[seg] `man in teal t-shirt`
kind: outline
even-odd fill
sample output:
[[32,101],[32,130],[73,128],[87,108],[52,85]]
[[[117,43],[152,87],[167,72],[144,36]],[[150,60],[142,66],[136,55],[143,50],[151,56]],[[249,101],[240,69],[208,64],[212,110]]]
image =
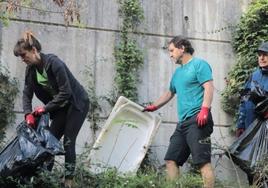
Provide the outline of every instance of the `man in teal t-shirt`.
[[207,62],[201,59],[196,58],[192,58],[184,65],[178,67],[173,75],[172,79],[170,83],[170,88],[169,88],[171,92],[177,95],[177,104],[179,123],[191,117],[199,112],[203,101],[204,93],[204,89],[202,84],[208,81],[212,80],[212,72],[210,67]]
[[200,170],[204,182],[204,187],[209,188],[215,187],[214,186],[215,177],[211,163],[211,149],[210,136],[213,131],[213,125],[214,125],[210,111],[213,95],[213,86],[212,71],[210,65],[204,60],[194,57],[193,56],[194,50],[190,42],[186,39],[180,36],[176,36],[170,41],[168,48],[170,56],[176,63],[180,64],[173,75],[171,80],[169,90],[151,105],[144,108],[144,111],[155,111],[167,103],[177,94],[177,109],[179,122],[173,134],[170,139],[170,143],[165,157],[167,172],[167,178],[170,180],[175,180],[179,175],[179,166],[182,166],[188,158],[190,154],[192,154],[193,162]]

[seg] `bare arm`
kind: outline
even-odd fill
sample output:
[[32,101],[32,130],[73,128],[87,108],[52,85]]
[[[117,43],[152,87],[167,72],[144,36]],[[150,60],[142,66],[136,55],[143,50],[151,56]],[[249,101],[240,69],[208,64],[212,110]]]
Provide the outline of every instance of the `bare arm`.
[[174,96],[174,92],[173,94],[171,91],[167,91],[159,97],[153,104],[154,105],[158,108],[160,108],[170,101]]
[[213,94],[214,90],[213,81],[211,80],[209,81],[208,81],[203,84],[204,90],[204,96],[202,106],[204,106],[210,108],[211,106],[211,105],[213,98]]

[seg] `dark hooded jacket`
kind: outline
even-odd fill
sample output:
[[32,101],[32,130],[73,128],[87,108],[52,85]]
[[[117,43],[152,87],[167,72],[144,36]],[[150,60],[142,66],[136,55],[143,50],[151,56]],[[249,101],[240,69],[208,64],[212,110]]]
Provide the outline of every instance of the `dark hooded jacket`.
[[244,87],[243,94],[242,92],[241,100],[239,108],[239,114],[237,124],[237,128],[240,128],[247,129],[250,125],[257,117],[256,109],[256,105],[260,102],[268,98],[268,71],[261,70],[259,67],[258,69],[253,72],[247,81]]
[[86,102],[88,98],[87,92],[85,90],[75,78],[66,65],[66,64],[55,55],[51,54],[46,54],[40,53],[41,59],[44,64],[44,70],[47,74],[48,83],[55,92],[56,94],[53,96],[46,90],[37,82],[36,69],[36,65],[28,65],[25,72],[25,81],[23,93],[23,109],[25,114],[32,113],[32,103],[33,93],[40,100],[45,104],[45,110],[51,113],[67,105],[72,104],[77,110],[82,111]]

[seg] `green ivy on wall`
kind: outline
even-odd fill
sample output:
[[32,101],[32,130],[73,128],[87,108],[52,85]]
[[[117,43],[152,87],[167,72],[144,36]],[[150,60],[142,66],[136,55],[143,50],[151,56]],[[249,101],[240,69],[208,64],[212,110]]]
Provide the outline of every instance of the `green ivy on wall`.
[[32,10],[37,11],[42,14],[48,13],[51,14],[60,14],[63,18],[66,26],[68,26],[71,24],[78,27],[85,27],[83,26],[85,25],[80,22],[80,16],[79,9],[80,5],[77,1],[73,0],[53,0],[53,2],[56,6],[60,8],[61,11],[56,12],[51,10],[47,9],[40,8],[42,4],[38,1],[30,0],[0,0],[0,22],[2,22],[7,27],[10,22],[10,20],[17,17],[17,12],[18,12],[24,9],[28,11]]
[[18,87],[17,80],[13,78],[10,78],[9,72],[3,67],[2,67],[0,63],[0,141],[3,140],[3,139],[5,135],[5,130],[6,126],[13,122],[15,117],[15,114],[13,110],[16,96],[17,96],[18,91]]
[[234,49],[236,56],[236,64],[232,68],[228,74],[227,81],[227,85],[225,89],[222,94],[221,103],[224,111],[234,116],[237,114],[238,108],[240,101],[239,99],[240,93],[244,87],[245,81],[257,66],[257,56],[256,51],[259,45],[264,41],[268,41],[268,0],[256,0],[251,3],[249,7],[247,12],[242,16],[233,37],[232,45]]
[[96,131],[99,129],[98,124],[100,120],[101,105],[99,103],[100,99],[101,98],[96,95],[96,85],[94,81],[95,81],[95,71],[93,63],[92,65],[88,66],[85,67],[85,71],[83,72],[85,76],[87,85],[86,84],[86,88],[89,98],[89,111],[87,115],[87,119],[89,120],[90,124],[90,128],[91,128],[94,139],[95,139]]
[[140,67],[143,63],[143,53],[139,48],[137,42],[134,38],[135,37],[133,33],[137,28],[144,18],[143,11],[141,6],[139,0],[119,0],[119,4],[120,6],[119,11],[119,15],[122,20],[122,24],[120,36],[120,40],[119,44],[115,48],[115,53],[114,51],[115,60],[116,74],[115,79],[116,89],[119,96],[122,95],[130,99],[130,100],[137,101],[138,97],[137,89],[137,85],[139,78],[138,71]]
[[134,32],[143,19],[143,11],[138,0],[118,0],[119,6],[119,15],[122,20],[122,25],[120,29],[120,39],[114,50],[116,76],[114,80],[116,87],[114,90],[112,90],[108,96],[97,96],[96,92],[95,73],[94,63],[105,61],[105,59],[98,59],[91,65],[87,67],[84,72],[86,80],[87,85],[86,86],[89,97],[90,103],[90,109],[87,117],[90,122],[90,127],[93,133],[94,140],[96,133],[99,128],[99,124],[104,117],[101,117],[101,112],[105,109],[101,106],[101,102],[108,102],[109,105],[113,106],[117,100],[118,96],[122,95],[134,101],[136,101],[138,97],[137,90],[137,83],[139,78],[138,71],[139,67],[143,64],[143,55],[141,51],[138,47],[137,42],[135,41],[133,32]]

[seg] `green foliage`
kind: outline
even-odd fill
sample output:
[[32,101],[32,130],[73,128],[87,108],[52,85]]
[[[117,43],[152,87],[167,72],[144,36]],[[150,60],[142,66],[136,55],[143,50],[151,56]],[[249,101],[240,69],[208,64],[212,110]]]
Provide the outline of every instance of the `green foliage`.
[[[80,165],[78,168],[78,172],[74,179],[74,187],[81,188],[128,188],[197,188],[202,187],[202,180],[200,176],[195,176],[187,174],[183,176],[174,182],[169,182],[165,180],[165,177],[154,172],[148,172],[145,174],[138,173],[136,176],[121,176],[114,170],[108,170],[104,173],[99,174],[95,175],[91,173],[86,169],[85,165]],[[45,171],[40,173],[36,176],[25,182],[20,181],[15,179],[12,180],[17,187],[32,188],[44,188],[48,187],[55,188],[62,187],[62,181],[61,176],[64,173],[58,169],[56,169],[52,173]],[[2,178],[0,178],[0,185],[5,186],[4,182]]]
[[18,89],[17,84],[17,80],[13,78],[10,78],[9,72],[0,65],[0,139],[1,141],[4,137],[5,133],[5,127],[9,124],[13,122],[15,115],[14,111],[13,111],[16,95],[17,97]]
[[0,10],[0,23],[4,24],[3,25],[7,27],[8,25],[9,27],[10,19],[11,18],[15,17],[15,15],[11,12],[4,11]]
[[265,187],[265,184],[267,184],[267,181],[264,180],[267,180],[268,176],[268,154],[265,154],[262,159],[261,161],[258,161],[255,167],[255,172],[256,176],[253,178],[255,179],[254,183],[255,187]]
[[137,27],[141,22],[144,18],[143,13],[139,0],[119,0],[120,7],[119,12],[120,17],[123,19],[123,24],[121,28],[120,42],[115,48],[115,52],[114,52],[116,64],[116,74],[115,81],[117,88],[118,96],[122,95],[130,99],[130,100],[137,101],[138,97],[137,88],[137,84],[139,80],[138,70],[143,63],[143,55],[142,51],[138,48],[138,44],[134,38],[133,33]]
[[144,18],[144,13],[142,8],[141,7],[139,0],[119,0],[120,7],[119,11],[119,15],[122,19],[123,17],[123,25],[122,32],[130,32],[134,31]]
[[138,69],[143,63],[143,57],[142,53],[137,47],[136,41],[131,39],[129,39],[125,38],[115,50],[116,68],[116,74],[115,81],[117,85],[119,95],[122,95],[134,101],[136,101],[138,96],[137,89],[137,83],[139,79],[138,70]]
[[[23,9],[33,10],[37,11],[42,14],[47,13],[54,13],[56,12],[50,10],[46,10],[43,8],[39,8],[40,2],[37,2],[33,0],[0,0],[0,23],[4,23],[4,26],[8,26],[9,22],[10,22],[11,18],[15,18],[17,14],[17,12]],[[61,12],[57,12],[63,15],[64,21],[66,26],[70,26],[70,23],[74,23],[74,25],[81,28],[85,27],[84,25],[80,23],[80,18],[79,7],[78,3],[74,3],[74,0],[53,0],[53,2],[63,11]]]
[[94,67],[92,66],[87,66],[84,72],[83,72],[86,78],[87,85],[86,89],[89,97],[89,111],[87,117],[90,122],[90,127],[94,134],[95,134],[98,129],[99,129],[98,124],[100,120],[101,105],[99,103],[100,99],[101,98],[96,95],[96,89],[94,81],[94,69],[93,71],[91,67]]
[[[124,175],[120,174],[114,169],[110,169],[105,172],[98,174],[94,174],[89,171],[89,167],[88,156],[90,148],[86,148],[82,154],[78,156],[77,160],[76,171],[74,178],[74,187],[77,188],[144,188],[199,188],[203,186],[203,182],[200,174],[196,174],[186,173],[176,180],[171,182],[166,180],[166,176],[163,170],[155,170],[149,169],[139,170],[136,175]],[[0,177],[0,187],[6,187],[8,182],[10,182],[17,187],[22,188],[47,188],[45,187],[55,188],[62,187],[63,178],[64,172],[64,165],[57,164],[54,167],[52,172],[42,171],[42,170],[37,173],[37,176],[29,178],[23,181],[16,179],[10,179],[8,180]],[[217,179],[215,187],[221,188],[228,187],[239,187],[235,182],[231,184],[227,181],[222,182]]]
[[268,0],[257,0],[252,2],[247,11],[241,18],[233,37],[232,45],[236,54],[236,64],[232,68],[228,74],[227,81],[227,85],[225,89],[222,94],[222,99],[221,101],[223,109],[229,114],[234,116],[237,112],[239,104],[239,99],[240,93],[243,89],[245,81],[257,66],[257,56],[256,51],[259,45],[264,41],[268,41],[268,37],[267,33],[268,29]]

